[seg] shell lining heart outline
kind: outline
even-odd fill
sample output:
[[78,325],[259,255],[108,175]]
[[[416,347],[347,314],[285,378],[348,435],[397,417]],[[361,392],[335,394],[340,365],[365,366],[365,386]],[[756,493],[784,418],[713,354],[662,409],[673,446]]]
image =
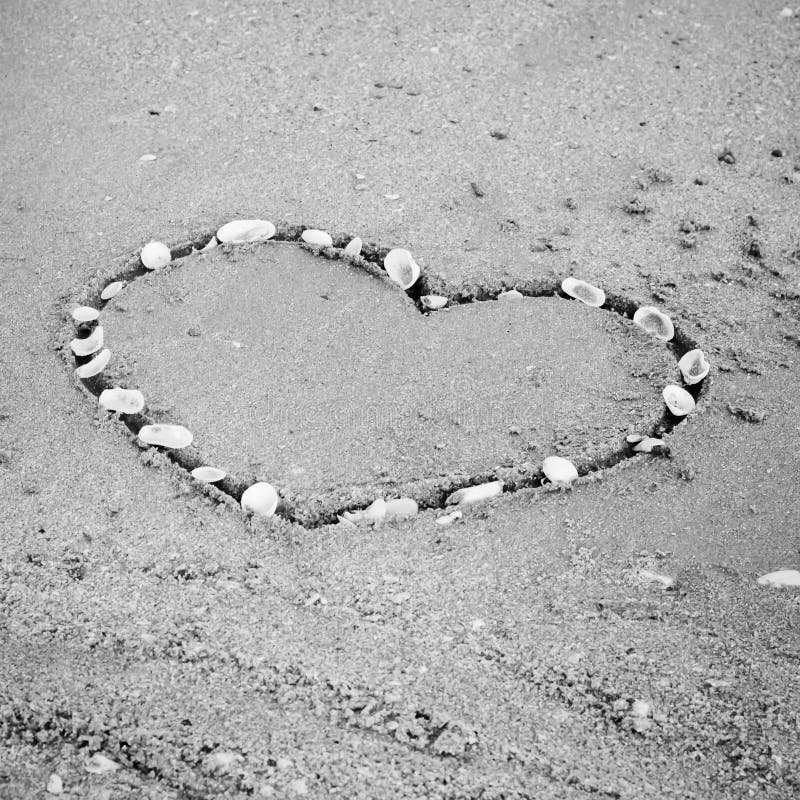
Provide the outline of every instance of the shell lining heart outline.
[[[431,271],[424,271],[405,292],[423,315],[439,312],[424,305],[422,298],[431,295],[446,297],[448,306],[496,300],[503,293],[514,290],[527,297],[559,297],[566,300],[576,299],[564,292],[559,279],[500,280],[473,285],[453,285]],[[454,476],[418,481],[410,494],[422,509],[444,507],[449,496],[460,489],[501,480],[503,493],[540,487],[547,481],[542,469],[532,469],[527,465],[489,469],[470,476]],[[302,225],[277,226],[274,236],[245,244],[249,246],[269,246],[270,241],[295,243],[315,255],[334,260],[342,259],[372,275],[388,279],[383,263],[391,249],[371,243],[363,244],[359,254],[345,253],[345,247],[354,238],[348,235],[332,235],[332,246],[311,245],[303,240],[302,232],[315,229]],[[216,483],[204,483],[191,476],[191,470],[207,464],[196,444],[180,449],[163,448],[166,457],[181,469],[200,490],[223,501],[226,495],[239,503],[245,491],[255,480],[229,474]],[[321,501],[313,507],[296,502],[291,497],[280,496],[276,515],[310,528],[333,523],[346,511],[365,508],[376,496],[354,494],[346,503],[330,506]],[[102,310],[113,298],[102,300],[101,293],[106,286],[118,281],[127,286],[141,276],[153,272],[141,263],[141,250],[123,258],[123,267],[112,275],[99,270],[84,288],[71,297],[71,305],[88,306]],[[217,229],[207,229],[169,248],[171,257],[169,269],[179,268],[181,259],[216,243]],[[579,476],[598,472],[638,454],[631,441],[624,441],[618,449],[599,458],[587,459],[576,464]],[[139,446],[138,433],[144,425],[175,424],[176,420],[152,418],[145,407],[140,413],[117,414]],[[631,319],[642,305],[622,295],[606,293],[602,306],[598,308]],[[674,336],[665,344],[677,360],[698,346],[679,326],[674,326]],[[663,416],[646,436],[657,438],[670,431],[685,418],[675,415],[665,406]],[[94,397],[114,387],[101,370],[97,375],[77,380]],[[65,336],[60,345],[61,352],[72,366],[79,367],[96,357],[96,353],[86,356],[74,355]],[[75,322],[70,315],[70,323],[78,329],[77,337],[89,337],[97,327],[98,321]],[[695,401],[708,393],[708,381],[702,379],[685,387]],[[663,454],[669,451],[664,446],[656,451]],[[237,248],[243,243],[220,245]]]

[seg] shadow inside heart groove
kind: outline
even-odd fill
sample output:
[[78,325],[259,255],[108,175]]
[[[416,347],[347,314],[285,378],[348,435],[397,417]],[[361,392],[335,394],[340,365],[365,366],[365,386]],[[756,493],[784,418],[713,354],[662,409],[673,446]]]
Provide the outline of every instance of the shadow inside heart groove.
[[[406,295],[382,275],[383,249],[369,246],[351,265],[336,247],[322,251],[327,260],[296,246],[301,228],[280,231],[275,242],[222,247],[200,256],[188,244],[173,248],[173,265],[148,273],[132,258],[120,277],[137,282],[105,305],[103,320],[107,343],[115,357],[103,375],[86,382],[93,394],[115,385],[141,389],[147,401],[146,414],[123,418],[134,433],[148,421],[183,424],[196,435],[194,446],[167,454],[186,469],[210,463],[230,473],[220,487],[236,498],[255,480],[267,480],[278,488],[282,500],[278,513],[309,526],[332,522],[343,509],[364,506],[377,497],[413,496],[422,507],[439,506],[453,489],[488,480],[503,479],[507,491],[540,484],[542,458],[557,453],[573,460],[582,474],[612,464],[629,454],[624,435],[632,431],[647,434],[668,429],[675,421],[666,416],[660,390],[678,377],[674,358],[695,345],[679,332],[667,348],[629,321],[637,304],[610,296],[603,310],[558,296],[558,282],[517,284],[525,299],[492,301],[505,286],[451,286],[428,271]],[[426,292],[450,296],[450,308],[423,315],[417,298]],[[190,244],[201,247],[210,236],[203,235]]]

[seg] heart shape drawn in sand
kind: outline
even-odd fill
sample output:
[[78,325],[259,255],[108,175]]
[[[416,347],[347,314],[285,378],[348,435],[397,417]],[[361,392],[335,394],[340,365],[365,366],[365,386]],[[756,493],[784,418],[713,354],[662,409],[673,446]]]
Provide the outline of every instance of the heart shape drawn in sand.
[[410,253],[298,226],[275,227],[263,221],[238,221],[172,246],[151,243],[125,259],[115,273],[99,272],[72,300],[69,317],[78,334],[62,350],[73,361],[80,384],[119,416],[153,463],[169,459],[207,493],[229,495],[248,509],[274,513],[312,528],[344,518],[380,519],[386,512],[382,498],[409,498],[394,507],[397,515],[553,483],[565,485],[641,452],[667,453],[660,437],[681,421],[704,391],[708,365],[693,341],[658,310],[600,290],[573,277],[454,285],[428,268],[420,271]]

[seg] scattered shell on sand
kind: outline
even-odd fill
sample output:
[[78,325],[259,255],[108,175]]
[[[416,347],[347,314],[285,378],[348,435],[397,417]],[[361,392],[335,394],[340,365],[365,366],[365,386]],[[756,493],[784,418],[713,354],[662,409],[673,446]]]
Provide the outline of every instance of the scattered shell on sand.
[[696,404],[694,399],[691,394],[683,388],[674,384],[669,384],[663,390],[662,395],[665,402],[671,413],[676,416],[685,416],[694,410]]
[[204,253],[212,250],[216,248],[219,244],[218,240],[216,236],[212,236],[212,237],[205,246],[200,249],[199,252]]
[[643,569],[639,571],[639,575],[642,579],[659,583],[665,588],[669,588],[674,585],[674,580],[672,577],[653,572],[648,570]]
[[169,249],[165,244],[155,241],[150,241],[142,250],[140,256],[141,261],[144,267],[151,270],[155,270],[163,267],[170,263],[172,259],[171,253]]
[[140,412],[144,407],[145,403],[143,394],[137,390],[126,389],[118,387],[103,390],[100,395],[98,401],[100,407],[110,411],[129,414],[134,414]]
[[561,287],[564,293],[582,302],[591,307],[601,307],[605,302],[606,296],[604,291],[582,280],[571,277],[567,277],[562,282]]
[[270,517],[274,515],[278,502],[278,497],[277,492],[273,486],[266,482],[257,482],[246,489],[243,494],[241,500],[241,505],[244,510],[258,516]]
[[98,355],[85,364],[76,368],[75,373],[78,378],[83,379],[87,379],[95,376],[102,372],[109,363],[111,356],[111,351],[107,349],[103,349]]
[[342,516],[345,521],[353,524],[366,523],[378,525],[385,519],[387,511],[387,502],[382,498],[378,498],[365,509],[352,511],[345,511]]
[[80,306],[72,310],[71,315],[74,321],[78,323],[85,323],[94,321],[98,319],[100,315],[100,311],[94,308],[87,306]]
[[360,237],[354,237],[348,244],[344,249],[345,254],[349,256],[356,256],[360,255],[362,247],[362,241]]
[[116,771],[120,768],[119,764],[100,753],[94,753],[91,757],[84,760],[84,767],[87,772],[98,774],[104,774]]
[[524,299],[524,295],[516,289],[513,289],[501,292],[497,297],[498,301],[518,301]]
[[102,348],[103,344],[103,326],[96,326],[90,335],[84,338],[75,338],[70,343],[71,351],[77,356],[86,356],[94,354]]
[[221,469],[209,466],[202,466],[193,469],[191,473],[194,478],[202,482],[210,483],[214,483],[219,481],[226,477],[227,473]]
[[404,520],[415,516],[418,512],[418,505],[416,501],[411,498],[405,497],[394,499],[386,502],[385,517],[387,522]]
[[546,478],[554,484],[565,486],[570,486],[578,477],[578,473],[575,466],[572,462],[565,458],[557,456],[550,456],[545,458],[542,465],[542,469]]
[[420,298],[423,307],[430,310],[438,310],[445,307],[448,302],[448,298],[443,296],[435,295],[425,295]]
[[124,288],[125,284],[123,281],[116,281],[107,285],[102,291],[100,296],[102,300],[106,301],[116,296]]
[[463,512],[457,509],[447,514],[440,516],[436,519],[436,524],[444,526],[449,525],[462,518],[463,518]]
[[672,339],[674,335],[674,327],[670,318],[653,306],[645,306],[639,308],[635,313],[633,319],[634,323],[657,338],[663,341],[668,341]]
[[321,247],[332,247],[333,243],[332,237],[327,232],[316,229],[307,229],[302,232],[301,237],[308,244]]
[[664,447],[664,443],[661,439],[653,437],[644,437],[635,444],[633,449],[635,452],[650,453],[654,450]]
[[153,424],[143,426],[140,430],[138,434],[139,439],[146,444],[159,446],[172,449],[179,449],[189,446],[193,440],[193,436],[191,432],[183,426],[166,424]]
[[710,365],[701,349],[693,349],[684,354],[678,362],[678,366],[680,370],[684,380],[687,385],[693,385],[698,383],[704,379],[708,374],[710,369]]
[[460,489],[450,494],[446,501],[446,505],[465,505],[486,500],[501,494],[504,486],[503,482],[498,480]]
[[631,444],[635,444],[639,442],[646,437],[640,434],[630,434],[626,436],[626,441]]
[[[269,221],[257,219],[253,220],[235,220],[225,224],[217,231],[216,238],[220,243],[237,244],[269,240],[274,236],[276,231],[275,226]],[[212,249],[207,245],[205,249]]]
[[758,578],[758,584],[763,585],[767,585],[775,587],[800,587],[800,571],[791,569],[785,569],[772,572],[764,575]]
[[415,284],[420,275],[420,268],[414,260],[411,253],[407,250],[402,248],[396,248],[389,251],[384,260],[384,267],[390,279],[400,286],[405,291]]

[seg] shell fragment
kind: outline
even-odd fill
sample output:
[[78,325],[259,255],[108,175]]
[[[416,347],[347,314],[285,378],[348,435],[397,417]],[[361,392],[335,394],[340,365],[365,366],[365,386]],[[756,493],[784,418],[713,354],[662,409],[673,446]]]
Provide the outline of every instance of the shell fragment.
[[405,497],[394,499],[386,502],[385,518],[387,522],[399,521],[411,518],[418,513],[418,505],[416,501],[411,498]]
[[446,501],[446,505],[466,505],[486,500],[496,496],[502,493],[504,485],[502,481],[493,481],[460,489],[450,494]]
[[500,293],[497,298],[500,301],[519,301],[524,299],[524,295],[516,289],[511,289]]
[[333,242],[332,237],[327,232],[316,229],[307,229],[302,232],[301,237],[303,241],[310,245],[322,247],[333,247]]
[[449,300],[447,297],[438,295],[425,295],[420,298],[423,307],[429,310],[439,310],[443,308],[447,305]]
[[86,323],[94,321],[98,319],[100,315],[100,310],[87,306],[80,306],[72,310],[71,315],[73,319],[76,323]]
[[74,355],[81,357],[91,355],[100,350],[103,346],[103,326],[96,326],[88,337],[82,338],[75,338],[70,342],[70,346]]
[[150,241],[142,250],[140,255],[141,261],[144,267],[150,270],[160,269],[169,264],[172,259],[171,253],[169,249],[165,244],[155,241]]
[[693,385],[698,383],[704,379],[708,374],[710,369],[710,365],[701,349],[693,349],[684,354],[678,362],[678,366],[680,370],[685,383],[688,385]]
[[408,250],[401,248],[396,248],[389,251],[384,260],[384,267],[390,279],[400,286],[404,291],[409,289],[419,279],[420,273],[420,269],[414,260],[411,254]]
[[154,445],[172,449],[179,449],[189,446],[193,440],[193,436],[191,432],[183,426],[166,424],[153,424],[143,426],[138,433],[138,438],[143,442],[149,445]]
[[111,411],[120,413],[133,414],[140,412],[144,407],[145,403],[143,394],[137,390],[126,389],[118,387],[110,389],[106,389],[102,391],[98,399],[99,407]]
[[664,443],[662,439],[654,437],[643,437],[634,445],[633,449],[635,452],[648,453],[658,450],[664,447]]
[[578,477],[578,473],[576,468],[572,462],[560,456],[550,456],[545,458],[542,465],[542,469],[546,478],[554,484],[564,486],[570,486]]
[[436,519],[436,524],[443,526],[449,525],[464,517],[463,516],[463,511],[457,509],[449,513],[441,516]]
[[584,281],[571,277],[563,279],[561,286],[563,292],[569,296],[579,300],[587,305],[591,307],[600,307],[605,303],[606,297],[604,291]]
[[227,474],[224,470],[210,466],[201,466],[192,470],[191,474],[196,480],[207,483],[215,483],[225,478]]
[[663,389],[662,396],[670,412],[676,416],[685,416],[695,409],[695,401],[691,394],[683,388],[674,384],[670,384]]
[[663,341],[668,341],[672,339],[674,335],[674,327],[670,318],[653,306],[645,306],[639,308],[635,313],[633,319],[634,323],[657,338]]
[[[220,243],[237,244],[264,241],[274,237],[277,228],[269,221],[256,219],[254,220],[235,220],[225,224],[217,231],[216,238]],[[213,238],[203,250],[214,248],[210,246]]]
[[353,524],[364,523],[378,525],[384,521],[387,513],[387,502],[382,498],[378,498],[365,509],[352,511],[345,511],[342,516],[345,521]]
[[352,257],[360,255],[362,248],[362,241],[360,237],[354,237],[348,244],[344,249],[345,254]]
[[107,285],[102,291],[100,296],[102,300],[106,301],[116,296],[124,288],[125,284],[123,281],[116,281]]
[[93,358],[85,364],[76,368],[75,373],[78,378],[83,379],[87,379],[95,376],[102,372],[108,364],[112,355],[110,350],[104,349]]
[[269,517],[273,516],[277,507],[278,501],[278,497],[277,492],[273,486],[266,482],[257,482],[246,489],[243,494],[241,500],[241,505],[244,510],[258,516]]
[[763,585],[767,585],[777,587],[800,587],[800,571],[791,569],[783,569],[766,574],[758,578],[758,584]]

